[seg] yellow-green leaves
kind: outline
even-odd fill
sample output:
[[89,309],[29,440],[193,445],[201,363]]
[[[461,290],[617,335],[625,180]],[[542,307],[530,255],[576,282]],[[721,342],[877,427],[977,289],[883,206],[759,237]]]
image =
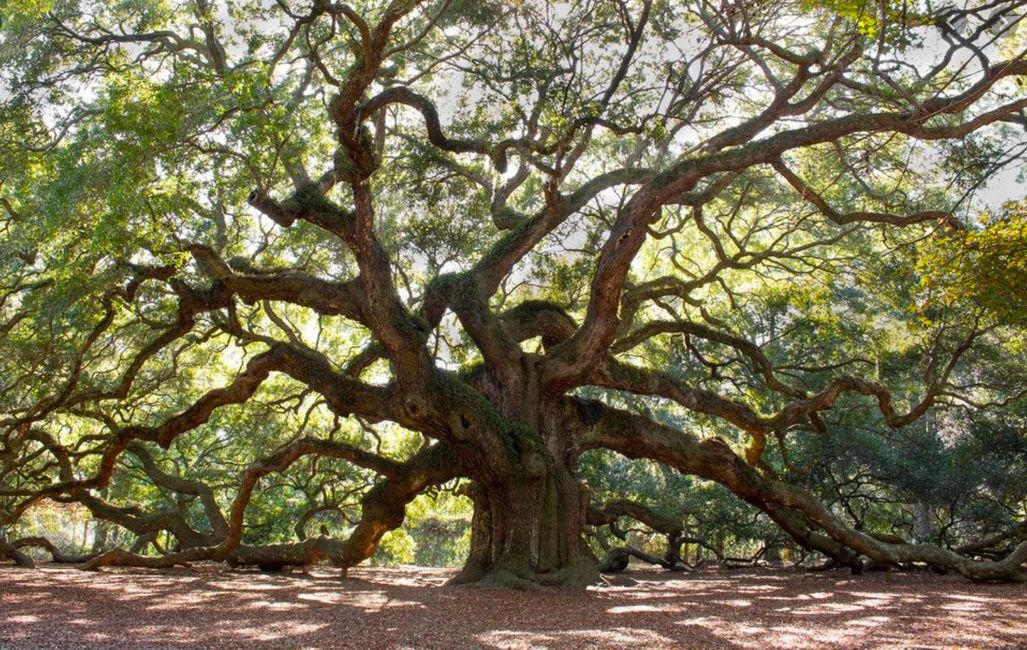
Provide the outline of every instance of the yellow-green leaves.
[[809,10],[821,9],[829,11],[855,24],[862,35],[874,39],[880,35],[882,29],[886,29],[890,26],[910,27],[909,26],[926,24],[931,19],[922,11],[918,10],[915,3],[908,0],[803,0],[802,5]]
[[934,241],[919,263],[923,287],[927,293],[927,304],[961,305],[976,305],[984,308],[1001,321],[1013,323],[1027,323],[1027,202],[1013,202],[1006,205],[1001,214],[984,216],[979,227],[952,233]]

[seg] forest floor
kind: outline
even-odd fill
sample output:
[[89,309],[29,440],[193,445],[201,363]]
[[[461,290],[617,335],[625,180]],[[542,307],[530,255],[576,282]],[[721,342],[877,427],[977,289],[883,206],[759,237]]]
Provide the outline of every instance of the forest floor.
[[519,592],[462,587],[441,588],[452,570],[409,567],[353,569],[345,580],[326,568],[311,573],[267,574],[206,565],[168,571],[114,570],[92,573],[45,565],[36,571],[0,567],[0,648],[301,648],[305,647],[386,648],[760,648],[962,648],[1027,647],[1027,585],[972,584],[959,577],[904,573],[852,575],[840,572],[812,573],[793,570],[702,571],[686,575],[637,569],[612,579],[612,584],[579,592]]

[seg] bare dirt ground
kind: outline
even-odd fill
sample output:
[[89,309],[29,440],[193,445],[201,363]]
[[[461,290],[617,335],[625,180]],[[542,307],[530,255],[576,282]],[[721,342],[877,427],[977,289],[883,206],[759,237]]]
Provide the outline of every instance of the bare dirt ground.
[[114,570],[91,574],[68,568],[45,567],[35,571],[0,567],[0,648],[256,648],[348,647],[357,648],[747,648],[840,647],[879,648],[962,648],[1027,647],[1027,585],[974,585],[958,577],[898,573],[851,576],[845,573],[810,573],[795,571],[708,571],[685,575],[639,570],[618,577],[614,585],[577,592],[524,592],[439,587],[453,571],[421,568],[370,568],[353,570],[344,581],[328,570],[280,575],[233,571],[216,565],[170,571]]

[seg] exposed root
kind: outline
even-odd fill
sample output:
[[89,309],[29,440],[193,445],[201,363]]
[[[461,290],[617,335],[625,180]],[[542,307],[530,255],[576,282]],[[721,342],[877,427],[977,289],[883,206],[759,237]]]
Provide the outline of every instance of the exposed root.
[[476,566],[465,567],[462,571],[448,581],[446,586],[463,586],[487,588],[507,588],[519,590],[536,590],[546,588],[580,589],[601,583],[601,576],[595,563],[583,559],[555,571],[541,572],[524,572],[501,568],[486,570]]

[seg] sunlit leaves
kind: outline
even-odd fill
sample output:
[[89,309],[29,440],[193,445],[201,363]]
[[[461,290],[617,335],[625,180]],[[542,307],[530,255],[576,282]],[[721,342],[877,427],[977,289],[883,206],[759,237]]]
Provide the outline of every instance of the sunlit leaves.
[[927,305],[977,305],[986,309],[1000,322],[1024,324],[1027,311],[1027,207],[1022,203],[1009,203],[999,215],[983,217],[981,224],[937,239],[920,260],[920,271],[923,276],[922,284],[926,292]]

